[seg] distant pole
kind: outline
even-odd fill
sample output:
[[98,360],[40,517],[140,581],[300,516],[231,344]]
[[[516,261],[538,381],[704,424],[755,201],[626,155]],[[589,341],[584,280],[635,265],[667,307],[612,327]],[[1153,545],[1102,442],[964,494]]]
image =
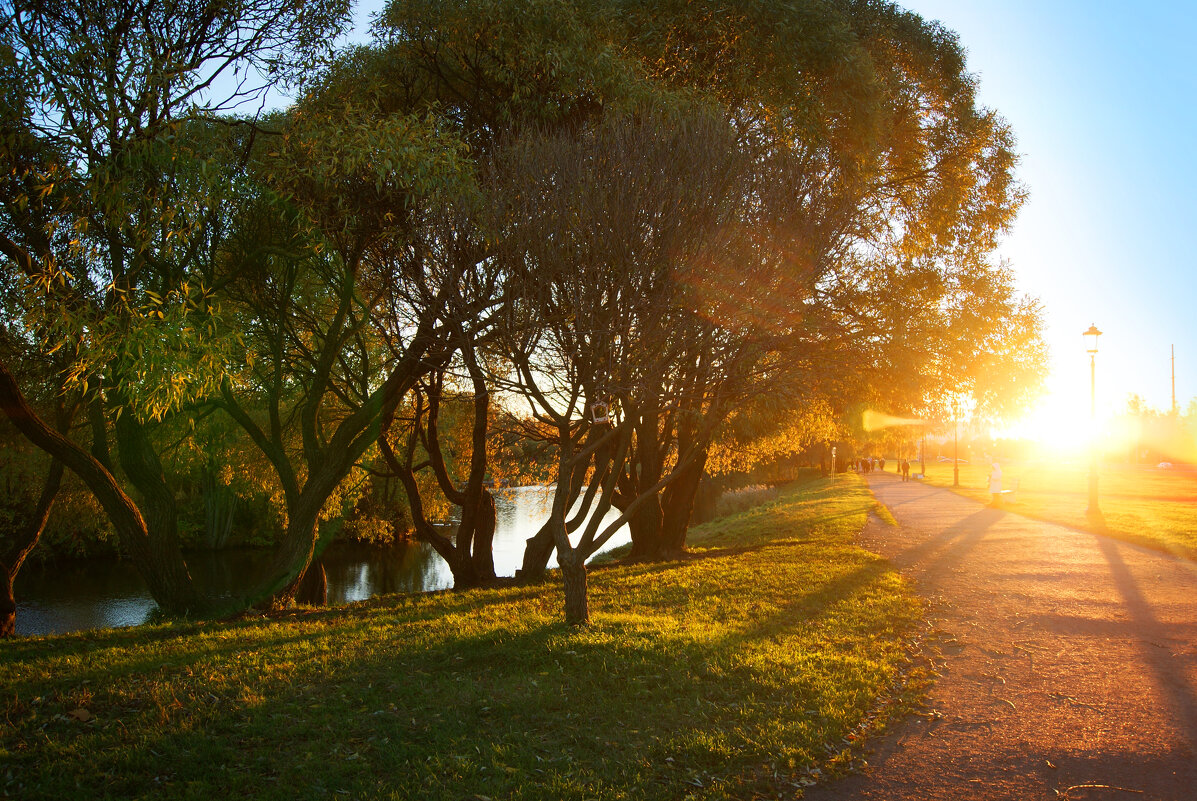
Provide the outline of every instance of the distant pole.
[[1083,335],[1092,338],[1088,351],[1091,363],[1091,409],[1092,435],[1090,459],[1089,484],[1089,502],[1087,514],[1092,515],[1100,514],[1098,499],[1098,475],[1096,410],[1095,395],[1095,357],[1098,339],[1101,333],[1093,324]]
[[925,462],[925,449],[926,445],[925,432],[925,428],[922,432],[921,448],[920,453],[921,476],[925,479],[926,475]]
[[1171,347],[1171,390],[1172,412],[1174,417],[1177,413],[1177,407],[1175,385],[1175,347],[1173,343]]
[[959,469],[958,446],[958,421],[954,416],[954,474],[953,487],[959,487]]

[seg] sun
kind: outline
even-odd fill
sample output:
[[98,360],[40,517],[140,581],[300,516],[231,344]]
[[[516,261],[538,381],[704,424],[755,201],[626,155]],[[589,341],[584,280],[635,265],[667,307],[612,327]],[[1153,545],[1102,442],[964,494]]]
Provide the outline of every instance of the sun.
[[994,433],[996,437],[1025,440],[1040,444],[1055,457],[1071,456],[1083,454],[1092,442],[1094,426],[1086,404],[1079,406],[1075,399],[1059,394],[1052,394],[1045,397],[1020,420]]

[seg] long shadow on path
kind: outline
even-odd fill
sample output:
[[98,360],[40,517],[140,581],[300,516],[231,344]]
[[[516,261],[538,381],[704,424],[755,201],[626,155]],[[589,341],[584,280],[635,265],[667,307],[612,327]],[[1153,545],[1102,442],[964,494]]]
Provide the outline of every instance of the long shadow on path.
[[900,526],[871,525],[864,539],[919,583],[944,646],[936,660],[943,672],[929,698],[932,720],[912,719],[878,743],[866,773],[812,789],[809,799],[910,801],[936,799],[1107,798],[1133,791],[1136,797],[1182,801],[1197,798],[1197,568],[1182,560],[989,507],[945,490],[875,480],[870,482],[878,498],[894,511]]
[[[1188,741],[1190,749],[1197,749],[1197,695],[1176,666],[1176,658],[1168,648],[1154,644],[1177,639],[1172,627],[1160,621],[1113,541],[1106,537],[1097,536],[1097,543],[1110,568],[1111,576],[1130,616],[1142,662],[1152,670],[1157,685],[1170,713],[1168,717],[1182,730]],[[1197,798],[1197,786],[1193,795]]]

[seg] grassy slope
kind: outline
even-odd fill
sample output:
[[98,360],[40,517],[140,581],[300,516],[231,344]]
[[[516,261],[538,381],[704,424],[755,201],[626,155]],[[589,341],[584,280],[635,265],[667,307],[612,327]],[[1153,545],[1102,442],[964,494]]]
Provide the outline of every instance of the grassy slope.
[[901,638],[919,611],[900,578],[878,558],[850,544],[874,501],[856,478],[844,476],[793,487],[776,502],[695,530],[692,541],[699,558],[667,564],[604,567],[591,573],[593,626],[571,631],[560,622],[560,588],[555,585],[389,598],[328,611],[300,612],[281,619],[105,631],[0,644],[0,701],[5,723],[0,736],[0,791],[26,798],[408,798],[615,799],[792,797],[809,768],[843,762],[845,747],[905,664]]
[[[1016,500],[1005,505],[1012,511],[1039,519],[1106,534],[1197,560],[1197,473],[1124,467],[1106,468],[1099,473],[1099,502],[1103,519],[1091,520],[1085,514],[1088,501],[1087,466],[1060,466],[1041,463],[1002,464],[1004,484],[1008,489],[1017,478],[1019,485]],[[991,500],[987,488],[988,464],[961,464],[959,493],[984,502]],[[927,463],[928,483],[952,488],[952,463]]]

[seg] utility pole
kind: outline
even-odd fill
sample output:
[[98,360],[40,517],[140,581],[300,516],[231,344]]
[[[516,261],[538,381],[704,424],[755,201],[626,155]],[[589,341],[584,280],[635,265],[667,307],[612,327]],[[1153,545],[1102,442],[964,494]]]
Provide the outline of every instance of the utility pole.
[[1096,416],[1095,387],[1095,355],[1098,349],[1097,344],[1101,333],[1094,324],[1083,335],[1092,338],[1087,351],[1090,356],[1091,378],[1090,386],[1091,390],[1091,428],[1092,436],[1090,445],[1089,488],[1089,503],[1086,513],[1091,516],[1101,516],[1098,498],[1098,446]]
[[1177,413],[1177,407],[1175,385],[1175,347],[1173,343],[1171,347],[1171,399],[1172,403],[1171,407],[1173,416],[1175,417]]

